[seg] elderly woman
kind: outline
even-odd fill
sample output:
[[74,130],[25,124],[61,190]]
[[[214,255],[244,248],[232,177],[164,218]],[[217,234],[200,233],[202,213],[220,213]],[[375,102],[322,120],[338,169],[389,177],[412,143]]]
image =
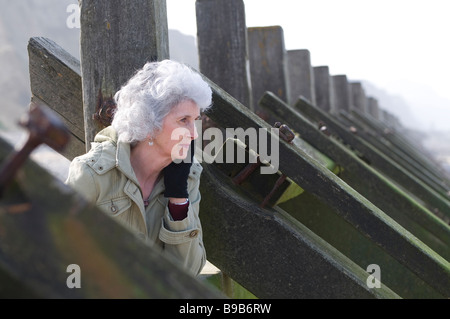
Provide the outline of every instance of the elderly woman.
[[201,224],[199,218],[199,182],[202,166],[193,159],[193,142],[198,136],[194,122],[200,118],[200,113],[211,105],[211,89],[201,76],[182,64],[168,60],[160,62],[148,63],[131,78],[115,95],[117,106],[111,126],[98,133],[90,151],[86,154],[76,158],[71,163],[67,183],[104,211],[118,220],[141,237],[151,243],[165,254],[173,256],[193,274],[199,274],[206,261],[206,256],[202,241]]

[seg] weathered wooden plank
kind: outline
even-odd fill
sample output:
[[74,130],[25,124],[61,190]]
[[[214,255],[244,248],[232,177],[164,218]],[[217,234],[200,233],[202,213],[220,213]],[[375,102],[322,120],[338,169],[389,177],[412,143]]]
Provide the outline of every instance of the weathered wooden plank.
[[[431,171],[426,167],[419,163],[413,155],[407,153],[400,148],[395,146],[379,134],[374,133],[365,129],[359,122],[349,114],[342,111],[338,118],[339,120],[345,118],[346,122],[355,127],[358,127],[358,136],[366,141],[381,152],[404,167],[409,172],[414,175],[429,186],[443,194],[445,194],[447,188],[442,176],[437,176],[435,172]],[[308,116],[308,111],[304,112],[305,116]]]
[[[280,204],[279,207],[284,210],[314,233],[319,236],[363,269],[367,269],[368,265],[376,265],[380,267],[381,277],[381,282],[403,298],[442,298],[442,295],[413,273],[406,267],[397,261],[383,249],[340,216],[336,211],[336,209],[324,203],[312,194],[306,191],[289,201]],[[346,168],[339,176],[349,172]]]
[[[344,116],[354,122],[357,122],[365,127],[365,132],[369,132],[373,135],[381,139],[384,143],[393,147],[404,153],[404,155],[409,156],[420,165],[421,165],[437,177],[442,176],[442,173],[437,170],[434,164],[430,164],[430,159],[426,157],[423,153],[424,150],[418,150],[416,145],[412,145],[409,140],[402,137],[398,132],[401,128],[392,127],[384,122],[384,119],[375,117],[371,114],[364,114],[356,110],[351,110],[351,113],[341,113],[338,118],[340,119]],[[380,109],[379,113],[388,113]],[[377,105],[376,100],[372,103]]]
[[[230,178],[212,165],[204,165],[200,187],[202,198],[200,214],[204,231],[204,240],[209,259],[222,270],[250,291],[260,298],[284,298],[288,299],[303,298],[399,298],[384,284],[381,289],[368,289],[366,283],[367,273],[300,223],[292,218],[281,209],[262,209],[252,200],[240,193],[236,193],[237,188],[231,183]],[[218,201],[227,205],[217,205]]]
[[346,182],[391,217],[436,251],[442,254],[446,259],[450,260],[450,228],[432,213],[394,185],[389,179],[378,172],[339,143],[323,134],[292,108],[281,102],[268,93],[261,100],[261,106],[272,110],[283,121],[302,136],[309,143],[325,154],[329,154],[336,163],[345,169],[339,175]]
[[404,151],[407,155],[413,155],[413,158],[430,171],[434,172],[435,176],[440,177],[446,180],[446,184],[449,185],[448,173],[444,171],[437,170],[437,166],[430,162],[430,158],[425,157],[422,150],[418,149],[416,145],[411,144],[411,142],[395,133],[395,132],[386,125],[381,122],[372,119],[368,116],[362,114],[356,110],[353,110],[351,113],[357,120],[362,122],[375,132],[377,135],[382,136],[388,141],[394,145],[400,150]]
[[49,39],[41,37],[34,37],[29,40],[28,47],[30,82],[32,97],[33,101],[50,105],[63,121],[70,131],[72,135],[70,145],[63,153],[67,158],[72,158],[85,152],[83,114],[82,101],[81,74],[79,61],[68,53],[53,41]]
[[[302,136],[309,143],[325,154],[329,154],[336,163],[344,168],[344,172],[339,175],[346,182],[387,214],[399,222],[407,229],[450,261],[450,228],[432,213],[394,185],[389,179],[378,172],[339,143],[323,134],[291,107],[288,107],[268,93],[261,100],[261,106],[272,110],[279,118]],[[410,229],[419,225],[426,231],[425,235]],[[406,215],[407,220],[403,220]]]
[[147,62],[169,58],[167,17],[165,0],[149,0],[129,1],[125,6],[121,0],[80,0],[81,46],[81,54],[85,132],[86,150],[90,150],[90,142],[94,140],[96,133],[103,128],[102,124],[95,120],[93,116],[97,111],[99,98],[106,100],[112,98],[117,91],[131,76]]
[[[14,181],[0,199],[0,298],[174,298],[225,298],[220,293],[196,279],[183,270],[179,264],[162,255],[107,215],[88,203],[34,162],[29,159],[18,173]],[[81,288],[68,288],[66,282],[74,271],[66,269],[73,264],[79,265]],[[3,161],[13,148],[0,138],[0,161]]]
[[[382,270],[383,284],[404,298],[438,298],[443,297],[405,267],[399,263],[391,256],[338,215],[334,210],[313,196],[301,190],[301,194],[297,193],[285,201],[278,202],[277,207],[281,208],[300,222],[362,268],[366,269],[368,265],[376,263]],[[266,193],[268,193],[279,174],[267,175],[261,175],[257,169],[246,181],[233,189],[237,196],[242,196],[259,204]],[[234,180],[237,172],[243,168],[244,164],[237,164],[233,163],[214,163],[224,176],[219,180],[229,179]],[[419,233],[426,237],[427,233],[419,226],[414,225],[413,233]],[[215,232],[209,240],[223,240],[223,234]],[[448,245],[444,245],[439,251],[447,254],[450,260],[450,250]],[[349,169],[340,170],[340,177],[349,173]],[[356,178],[364,180],[370,184],[370,180],[360,175],[356,175]],[[413,227],[412,222],[408,221],[408,231]],[[436,238],[430,238],[431,242],[441,241]],[[217,216],[209,216],[217,222]],[[205,211],[210,215],[209,209],[205,206]],[[221,149],[227,152],[228,145]],[[221,266],[226,261],[220,260]],[[275,241],[280,245],[280,239]],[[226,198],[222,201],[230,202]],[[222,159],[220,151],[218,155]],[[218,252],[222,257],[222,251]],[[288,271],[284,269],[279,271]]]
[[[409,172],[415,176],[434,190],[444,198],[450,200],[448,193],[450,187],[450,183],[446,176],[446,172],[433,162],[431,158],[425,157],[426,153],[425,149],[419,150],[409,146],[406,138],[401,138],[397,141],[397,137],[401,136],[400,132],[390,129],[383,125],[375,129],[369,122],[375,122],[375,120],[366,114],[359,113],[359,116],[355,116],[354,111],[352,115],[343,111],[337,118],[340,122],[344,119],[352,125],[362,127],[360,137],[379,149],[383,153],[388,157],[397,162]],[[362,115],[364,119],[360,118]]]
[[[430,158],[426,154],[426,150],[413,143],[401,133],[401,128],[391,128],[379,121],[370,114],[364,114],[356,110],[352,110],[351,114],[343,112],[339,114],[338,119],[345,118],[353,123],[357,123],[365,127],[364,132],[380,140],[383,144],[392,149],[396,150],[399,156],[406,157],[424,170],[436,179],[446,179],[448,183],[448,174],[442,169]],[[449,188],[448,185],[445,187]]]
[[[323,167],[300,150],[281,140],[279,146],[280,155],[279,169],[305,190],[313,194],[332,207],[336,208],[340,215],[356,227],[417,275],[432,286],[444,296],[450,296],[450,267],[449,263],[407,231],[388,216],[349,186],[341,181],[337,176]],[[206,114],[223,127],[265,128],[270,131],[268,124],[263,121],[218,87],[207,79],[213,90],[213,108]],[[323,187],[325,182],[328,187]]]
[[371,165],[385,174],[395,181],[400,185],[425,202],[435,208],[439,209],[442,213],[450,218],[450,203],[440,194],[430,187],[422,182],[417,178],[397,163],[383,154],[368,143],[352,133],[337,122],[328,115],[317,108],[313,109],[309,102],[302,99],[299,99],[295,106],[299,110],[305,112],[312,112],[313,110],[320,114],[327,126],[333,131],[337,132],[338,135],[344,142],[360,152],[369,160]]

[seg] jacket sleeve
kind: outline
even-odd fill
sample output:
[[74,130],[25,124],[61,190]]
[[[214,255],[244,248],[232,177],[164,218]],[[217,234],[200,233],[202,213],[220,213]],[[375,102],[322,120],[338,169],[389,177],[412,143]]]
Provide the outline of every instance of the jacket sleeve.
[[94,203],[96,202],[98,196],[98,192],[92,170],[88,165],[78,158],[76,158],[70,163],[68,177],[64,183],[68,185],[73,189],[79,193],[88,201]]
[[189,205],[187,217],[179,221],[174,221],[171,216],[168,207],[166,207],[161,228],[159,235],[160,240],[164,242],[165,246],[164,250],[169,254],[174,256],[178,260],[184,260],[183,266],[196,276],[200,273],[206,262],[206,252],[203,245],[202,234],[202,229],[199,217],[199,207],[201,196],[199,190],[200,179],[197,179],[193,187],[189,193]]

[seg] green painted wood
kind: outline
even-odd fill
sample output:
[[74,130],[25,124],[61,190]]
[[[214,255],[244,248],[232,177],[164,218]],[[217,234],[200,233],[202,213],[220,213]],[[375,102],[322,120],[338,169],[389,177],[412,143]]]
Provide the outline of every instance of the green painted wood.
[[284,210],[300,222],[310,230],[327,242],[363,269],[367,269],[368,266],[375,264],[380,267],[381,278],[381,282],[403,298],[411,299],[434,298],[442,298],[442,295],[413,273],[405,266],[397,261],[383,249],[340,216],[336,211],[336,209],[322,202],[315,196],[307,192],[303,192],[302,194],[286,202],[279,204],[279,207]]
[[[376,168],[395,181],[404,188],[430,205],[437,209],[443,214],[450,218],[450,202],[443,197],[433,189],[423,183],[417,178],[407,171],[399,164],[384,155],[365,141],[360,139],[352,133],[341,126],[337,121],[332,119],[329,115],[316,108],[316,112],[321,112],[321,116],[326,119],[326,125],[330,126],[330,129],[337,132],[339,136],[344,142],[360,152],[367,158],[372,166]],[[312,106],[305,100],[299,99],[295,107],[300,110],[312,109]]]
[[[446,196],[447,189],[442,186],[442,176],[438,177],[428,171],[426,167],[419,163],[409,154],[404,151],[402,146],[397,146],[391,149],[382,146],[375,138],[371,140],[364,139],[360,134],[355,134],[349,131],[348,127],[345,127],[330,114],[324,112],[305,99],[300,98],[294,106],[297,109],[309,119],[318,123],[321,122],[325,124],[330,131],[340,138],[346,143],[352,147],[364,153],[364,156],[370,161],[374,158],[378,158],[376,153],[383,154],[383,156],[404,169],[404,173],[414,175],[420,182],[424,183],[440,195]],[[383,168],[389,165],[380,165],[378,160],[372,165]],[[347,114],[349,113],[341,110],[340,114]],[[386,174],[391,171],[385,171]],[[356,110],[355,112],[360,112]]]
[[423,150],[418,149],[417,145],[413,145],[410,141],[398,134],[397,134],[395,129],[390,128],[381,122],[366,115],[362,114],[356,110],[352,110],[351,115],[355,117],[355,119],[363,123],[377,135],[382,137],[407,155],[409,155],[421,165],[429,171],[434,173],[437,178],[445,179],[445,187],[449,188],[450,182],[450,178],[448,173],[442,170],[438,170],[436,166],[424,154]]
[[[287,175],[302,188],[318,197],[324,202],[335,208],[340,215],[383,248],[396,259],[433,287],[444,296],[450,296],[450,266],[448,262],[385,214],[361,195],[349,186],[341,181],[338,177],[312,159],[302,151],[281,140],[279,145],[280,157],[279,170]],[[213,108],[206,114],[223,127],[264,128],[270,131],[270,126],[206,78],[213,90]]]
[[[447,189],[449,189],[448,185],[446,185],[444,174],[437,175],[437,172],[431,171],[416,160],[417,157],[413,154],[409,154],[401,147],[396,146],[384,138],[380,132],[377,134],[372,131],[365,129],[365,127],[360,125],[358,120],[357,120],[349,114],[345,112],[341,112],[337,118],[341,124],[341,119],[345,119],[348,125],[358,128],[358,132],[357,133],[358,137],[366,141],[381,152],[405,168],[412,174],[441,194],[446,196]],[[307,112],[302,113],[313,121],[313,119],[308,116]]]
[[288,299],[307,298],[400,298],[388,287],[384,285],[379,289],[369,289],[366,284],[368,273],[347,258],[281,209],[261,209],[259,205],[231,182],[231,178],[218,169],[215,164],[204,164],[200,187],[202,197],[200,213],[204,234],[204,241],[209,260],[259,298],[284,298]]
[[261,106],[271,111],[309,143],[325,154],[329,154],[336,163],[345,169],[338,175],[347,183],[403,226],[445,258],[450,261],[450,227],[406,193],[399,188],[386,177],[358,157],[347,148],[337,141],[323,134],[310,122],[294,109],[280,100],[271,93],[266,93],[260,101]]
[[[443,298],[435,290],[388,254],[375,243],[361,233],[337,214],[334,209],[324,204],[317,198],[303,191],[297,194],[288,200],[277,203],[277,205],[331,245],[362,268],[366,269],[368,265],[375,264],[379,265],[382,272],[383,283],[392,290],[404,298]],[[257,170],[251,174],[249,178],[237,188],[234,186],[236,194],[247,197],[258,205],[262,200],[261,195],[267,194],[279,174],[263,175]],[[246,164],[220,163],[213,163],[224,176],[220,180],[233,178],[236,174]],[[228,146],[224,146],[218,154],[219,158],[222,158],[222,154],[227,152]],[[349,170],[342,170],[339,174],[347,174]],[[260,191],[264,188],[262,184],[266,185],[265,193]],[[233,140],[228,140],[226,144],[233,143]],[[213,239],[219,240],[219,235]],[[222,200],[228,203],[230,200]],[[448,245],[445,251],[449,251]],[[276,240],[277,244],[281,240]]]

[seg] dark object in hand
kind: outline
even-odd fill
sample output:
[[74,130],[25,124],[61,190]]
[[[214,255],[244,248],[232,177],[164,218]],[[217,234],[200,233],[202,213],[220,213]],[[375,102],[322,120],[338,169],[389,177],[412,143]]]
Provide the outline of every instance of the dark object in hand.
[[195,150],[194,147],[194,141],[192,141],[190,148],[190,160],[188,163],[184,161],[177,163],[173,162],[163,169],[164,177],[165,189],[164,196],[168,198],[188,198],[187,183],[188,178],[192,164]]

